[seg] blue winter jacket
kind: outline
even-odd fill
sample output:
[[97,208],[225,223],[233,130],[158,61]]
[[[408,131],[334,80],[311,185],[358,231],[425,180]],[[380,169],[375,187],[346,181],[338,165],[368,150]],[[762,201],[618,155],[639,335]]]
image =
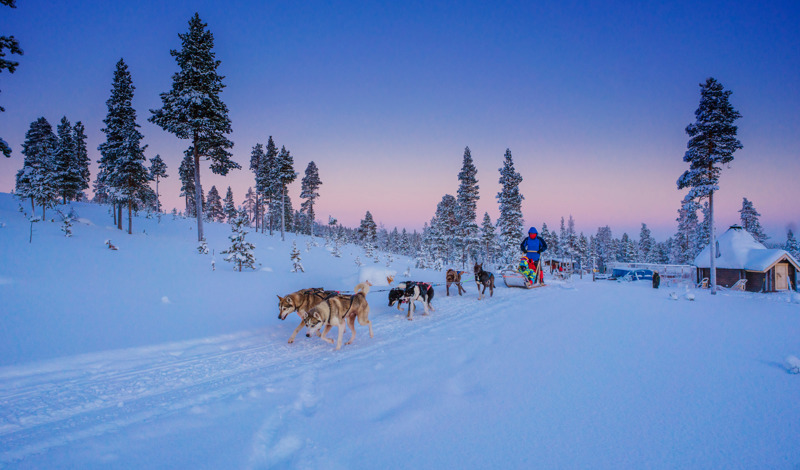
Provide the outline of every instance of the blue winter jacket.
[[523,253],[526,253],[528,258],[534,261],[538,261],[540,257],[540,253],[545,251],[547,248],[546,242],[538,236],[534,238],[530,238],[530,234],[536,234],[538,233],[533,226],[529,231],[529,236],[522,241],[520,247]]

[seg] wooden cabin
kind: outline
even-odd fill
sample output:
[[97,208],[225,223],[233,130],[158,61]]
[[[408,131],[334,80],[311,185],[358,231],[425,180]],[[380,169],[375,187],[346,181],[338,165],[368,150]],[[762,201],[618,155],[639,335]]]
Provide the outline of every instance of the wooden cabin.
[[[744,289],[751,292],[771,292],[787,290],[797,290],[797,275],[800,270],[800,265],[789,253],[781,249],[769,249],[754,239],[752,235],[740,226],[734,225],[716,239],[716,266],[717,286],[731,287],[741,280],[746,280]],[[698,283],[703,279],[710,279],[710,253],[708,245],[694,258],[697,269]]]

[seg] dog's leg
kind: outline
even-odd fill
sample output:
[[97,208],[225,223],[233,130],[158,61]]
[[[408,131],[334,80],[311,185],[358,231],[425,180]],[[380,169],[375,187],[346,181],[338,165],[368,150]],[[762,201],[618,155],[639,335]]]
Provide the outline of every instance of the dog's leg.
[[341,319],[345,321],[340,321],[339,325],[338,326],[338,338],[335,349],[338,350],[341,348],[343,336],[343,333],[346,327],[346,321],[347,320]]
[[446,296],[449,296],[449,288],[451,284],[452,283],[448,282],[446,284]]
[[288,341],[289,344],[292,344],[294,342],[295,338],[299,331],[303,328],[304,324],[304,318],[303,320],[302,318],[300,323],[296,328],[291,336]]
[[409,299],[408,302],[409,303],[407,319],[410,321],[413,320],[414,302],[412,299]]
[[328,324],[323,328],[320,328],[323,332],[321,336],[321,339],[333,345],[334,341],[332,338],[327,338],[326,336],[332,325]]
[[491,278],[490,279],[490,286],[489,284],[490,290],[490,297],[493,297],[494,281],[494,277],[493,277]]
[[353,344],[352,343],[356,337],[355,324],[355,315],[351,314],[347,319],[346,322],[352,333],[350,340],[345,343],[345,345]]

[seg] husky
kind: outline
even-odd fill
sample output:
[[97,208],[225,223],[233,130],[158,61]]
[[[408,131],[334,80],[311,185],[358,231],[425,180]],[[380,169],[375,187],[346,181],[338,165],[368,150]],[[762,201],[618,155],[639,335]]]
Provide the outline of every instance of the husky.
[[494,296],[493,295],[494,283],[494,275],[490,272],[484,271],[481,263],[475,263],[474,268],[475,280],[477,285],[479,296],[480,301],[483,297],[486,289],[488,286],[490,290],[490,297]]
[[350,339],[345,345],[351,344],[356,337],[355,324],[356,319],[360,325],[368,325],[370,337],[374,337],[371,322],[368,317],[369,313],[369,306],[366,300],[366,295],[369,290],[368,285],[363,291],[353,295],[334,295],[321,302],[311,309],[305,317],[303,323],[308,329],[306,336],[309,337],[325,327],[321,334],[322,339],[332,344],[334,340],[325,336],[332,326],[336,326],[338,330],[338,339],[336,343],[336,350],[341,348],[344,329],[347,325],[353,334]]
[[356,285],[354,289],[354,293],[358,293],[361,291],[365,291],[366,294],[372,285],[372,283],[368,280],[365,281]]
[[448,269],[446,273],[446,295],[449,296],[449,289],[452,283],[457,286],[459,295],[462,295],[462,292],[466,292],[461,283],[461,277],[464,272],[451,269]]
[[279,302],[279,312],[278,319],[285,320],[289,314],[295,311],[302,320],[289,339],[288,343],[293,343],[297,333],[304,327],[304,320],[309,310],[310,310],[328,297],[337,293],[334,291],[326,291],[322,288],[310,288],[297,291],[284,297],[278,296]]
[[424,310],[426,315],[435,310],[431,303],[434,296],[434,289],[430,284],[422,282],[408,281],[403,283],[398,284],[398,288],[392,289],[389,295],[389,306],[393,306],[396,301],[398,304],[398,310],[400,310],[400,304],[404,302],[409,302],[409,308],[407,318],[409,320],[413,320],[413,313],[415,309],[414,302],[418,300],[422,302]]

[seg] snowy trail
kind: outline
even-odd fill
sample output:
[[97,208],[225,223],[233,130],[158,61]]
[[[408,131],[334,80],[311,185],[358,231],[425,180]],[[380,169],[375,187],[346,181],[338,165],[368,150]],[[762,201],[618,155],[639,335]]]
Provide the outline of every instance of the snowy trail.
[[[283,389],[308,379],[319,364],[334,360],[359,361],[374,355],[375,351],[418,335],[435,334],[442,328],[453,328],[447,318],[459,317],[460,328],[467,328],[481,317],[463,317],[463,311],[482,304],[494,310],[513,301],[514,291],[496,289],[494,298],[477,301],[473,288],[468,296],[434,299],[435,312],[428,316],[423,315],[421,305],[417,305],[414,321],[407,321],[403,312],[387,308],[382,291],[369,295],[376,338],[370,339],[366,328],[357,326],[357,342],[338,351],[316,338],[308,339],[300,334],[292,346],[285,342],[299,317],[291,316],[278,328],[190,341],[86,355],[0,369],[0,402],[4,411],[0,415],[0,462],[8,463],[68,443],[113,432],[136,423],[156,420],[167,414],[231,398],[265,386]],[[328,336],[336,338],[335,327]]]

